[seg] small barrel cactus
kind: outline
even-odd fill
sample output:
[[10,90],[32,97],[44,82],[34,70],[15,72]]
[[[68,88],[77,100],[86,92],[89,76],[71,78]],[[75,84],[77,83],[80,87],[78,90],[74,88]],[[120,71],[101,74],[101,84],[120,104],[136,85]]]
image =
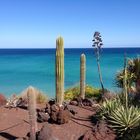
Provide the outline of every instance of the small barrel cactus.
[[59,104],[61,106],[63,102],[64,98],[64,49],[63,45],[64,45],[63,39],[64,38],[60,37],[56,40],[56,63],[55,61],[56,69],[56,100],[57,104]]
[[86,71],[86,58],[84,54],[81,54],[80,61],[80,96],[83,100],[85,97],[85,83],[86,73],[85,75]]
[[35,91],[33,87],[29,87],[27,92],[28,102],[29,117],[30,129],[30,140],[36,140],[37,125],[37,121],[36,108],[36,96]]

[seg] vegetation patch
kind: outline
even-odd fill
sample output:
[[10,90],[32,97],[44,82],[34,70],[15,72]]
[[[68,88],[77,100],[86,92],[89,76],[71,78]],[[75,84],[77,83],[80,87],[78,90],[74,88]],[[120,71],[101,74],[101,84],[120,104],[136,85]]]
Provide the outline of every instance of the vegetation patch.
[[[101,97],[100,89],[92,87],[93,86],[86,85],[85,90],[85,97],[87,98],[91,98],[97,100]],[[77,86],[70,88],[65,91],[65,95],[64,96],[65,100],[71,100],[79,96],[80,92],[80,86]]]

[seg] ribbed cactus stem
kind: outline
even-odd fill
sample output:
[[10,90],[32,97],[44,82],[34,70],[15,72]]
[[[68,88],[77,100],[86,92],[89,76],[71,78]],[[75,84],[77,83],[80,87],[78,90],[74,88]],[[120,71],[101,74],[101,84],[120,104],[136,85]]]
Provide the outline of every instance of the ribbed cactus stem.
[[61,106],[63,102],[64,98],[64,49],[63,45],[64,45],[63,39],[64,38],[60,37],[56,40],[56,100],[57,104],[59,104]]
[[33,87],[29,87],[27,92],[28,100],[28,104],[29,116],[30,130],[30,140],[36,140],[37,125],[37,121],[36,110],[36,96],[35,91]]
[[85,97],[85,83],[86,73],[85,75],[86,71],[86,56],[83,54],[81,54],[80,61],[80,97],[84,99]]

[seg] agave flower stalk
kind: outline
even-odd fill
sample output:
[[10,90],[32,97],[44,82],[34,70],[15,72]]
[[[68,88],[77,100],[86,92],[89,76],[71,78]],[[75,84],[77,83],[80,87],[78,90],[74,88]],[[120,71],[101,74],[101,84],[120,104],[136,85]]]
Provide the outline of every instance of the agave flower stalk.
[[92,45],[95,49],[96,60],[97,62],[99,77],[101,86],[103,95],[104,95],[104,87],[102,77],[100,66],[100,56],[101,46],[103,45],[100,33],[99,32],[95,32],[93,37],[95,38],[91,41],[93,41],[93,45]]

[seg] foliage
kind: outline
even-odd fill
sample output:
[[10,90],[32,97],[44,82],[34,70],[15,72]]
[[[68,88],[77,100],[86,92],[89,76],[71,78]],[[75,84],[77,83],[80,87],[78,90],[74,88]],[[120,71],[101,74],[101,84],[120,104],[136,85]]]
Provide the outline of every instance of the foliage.
[[[40,90],[36,88],[32,87],[34,89],[34,93],[36,97],[36,102],[39,103],[46,103],[47,101],[47,95]],[[28,97],[27,98],[27,93],[30,87],[28,87],[28,88],[21,92],[18,98],[21,98],[25,101],[29,100],[27,99]]]
[[[106,120],[108,122],[109,126],[115,130],[119,137],[125,137],[129,135],[127,134],[134,132],[134,131],[135,129],[136,131],[139,126],[140,128],[140,108],[136,107],[131,104],[129,108],[126,108],[122,99],[123,98],[123,94],[119,94],[122,96],[119,96],[116,98],[112,100],[107,100],[104,102],[103,103],[100,109],[97,113],[96,116],[101,119],[101,118]],[[134,133],[133,136],[134,137],[138,137],[137,132],[136,134]]]
[[121,106],[114,110],[107,116],[106,115],[107,121],[111,124],[110,127],[111,127],[116,131],[119,136],[123,136],[127,134],[128,134],[129,131],[134,129],[140,125],[140,109],[137,107],[132,106],[129,108],[125,108],[122,104]]
[[[91,87],[93,86],[86,85],[85,90],[85,94],[86,98],[92,98],[96,100],[98,100],[100,98],[101,94],[100,95],[100,90],[96,88]],[[79,96],[80,92],[80,87],[79,86],[75,86],[77,87],[70,88],[65,91],[65,97],[64,95],[65,100],[71,100]]]
[[[130,59],[128,60],[128,64],[126,70],[127,74],[126,81],[127,79],[128,91],[130,92],[132,92],[139,89],[134,89],[138,87],[136,87],[137,85],[139,79],[140,81],[140,58],[133,58],[135,59]],[[123,87],[123,86],[124,70],[122,70],[116,74],[115,81],[116,85],[121,88]]]
[[118,101],[116,97],[115,99],[111,100],[105,100],[102,105],[99,111],[98,113],[97,111],[97,116],[103,119],[104,119],[109,115],[115,110],[121,106],[121,102],[119,100]]

